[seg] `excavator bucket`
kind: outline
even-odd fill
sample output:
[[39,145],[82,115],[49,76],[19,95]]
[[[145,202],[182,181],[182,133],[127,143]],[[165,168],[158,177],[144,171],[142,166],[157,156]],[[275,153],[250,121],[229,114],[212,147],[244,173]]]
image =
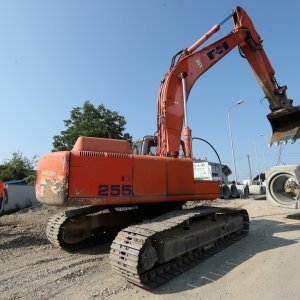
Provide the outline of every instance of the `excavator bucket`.
[[293,141],[300,138],[300,106],[296,106],[288,109],[283,109],[279,111],[273,112],[267,115],[267,117],[271,124],[273,133],[270,144],[271,145],[275,143],[286,142],[290,140]]

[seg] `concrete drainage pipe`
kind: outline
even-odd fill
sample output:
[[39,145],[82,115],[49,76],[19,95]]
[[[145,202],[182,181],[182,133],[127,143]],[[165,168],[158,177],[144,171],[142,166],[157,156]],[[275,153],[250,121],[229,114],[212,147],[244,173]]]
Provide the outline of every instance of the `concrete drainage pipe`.
[[276,166],[266,171],[266,193],[267,199],[272,205],[284,207],[289,208],[300,209],[300,184],[299,186],[300,178],[300,165],[285,165],[283,166]]
[[250,185],[249,188],[249,193],[252,195],[261,195],[265,193],[265,190],[263,186],[261,185]]
[[228,199],[230,198],[230,191],[229,187],[225,184],[222,184],[221,187],[221,198]]
[[248,185],[236,185],[238,194],[239,197],[248,198],[249,196],[249,189]]
[[237,198],[238,194],[237,188],[235,184],[232,184],[228,185],[228,186],[230,190],[230,194],[231,198]]

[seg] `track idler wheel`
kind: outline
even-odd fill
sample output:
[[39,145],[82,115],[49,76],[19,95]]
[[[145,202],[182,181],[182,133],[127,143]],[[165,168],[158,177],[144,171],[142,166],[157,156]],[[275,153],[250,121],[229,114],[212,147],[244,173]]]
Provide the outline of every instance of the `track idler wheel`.
[[155,264],[158,260],[158,256],[156,250],[152,245],[150,241],[147,241],[146,243],[141,250],[139,261],[139,266],[143,271],[147,271],[153,268]]
[[63,225],[61,229],[61,235],[64,242],[65,243],[71,245],[79,243],[87,239],[91,236],[90,225],[90,219],[84,216],[67,220]]

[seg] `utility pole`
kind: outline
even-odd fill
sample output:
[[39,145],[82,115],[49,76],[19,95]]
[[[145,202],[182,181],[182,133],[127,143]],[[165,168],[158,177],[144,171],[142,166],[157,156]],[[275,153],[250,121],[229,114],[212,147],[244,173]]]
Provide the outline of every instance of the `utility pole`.
[[236,185],[238,183],[237,178],[236,166],[235,157],[233,142],[232,135],[231,125],[230,118],[230,109],[231,109],[236,106],[241,104],[245,101],[237,101],[234,105],[229,108],[228,107],[227,117],[228,115],[228,120],[229,132],[231,147],[233,161],[234,171],[235,181]]
[[254,141],[255,152],[257,163],[258,172],[260,173],[258,173],[259,179],[259,185],[262,185],[261,177],[261,173],[259,163],[258,157],[256,144],[254,140],[253,143]]
[[250,176],[250,184],[252,184],[252,180],[253,180],[251,168],[249,155],[247,155],[249,168]]

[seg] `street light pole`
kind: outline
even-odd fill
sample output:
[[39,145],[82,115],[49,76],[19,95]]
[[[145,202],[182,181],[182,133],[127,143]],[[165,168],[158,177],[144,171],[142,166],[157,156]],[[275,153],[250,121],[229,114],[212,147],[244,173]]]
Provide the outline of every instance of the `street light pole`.
[[252,178],[253,180],[251,168],[250,159],[249,155],[247,155],[248,161],[249,170],[250,174],[249,172],[250,178],[250,184],[252,184],[252,180],[253,182]]
[[[257,162],[257,166],[259,174],[258,173],[259,177],[259,184],[262,185],[261,173],[259,161],[258,156],[257,150],[257,146],[255,140],[253,140],[255,151],[256,158]],[[263,157],[265,162],[265,157],[263,152]],[[261,133],[260,136],[264,136],[265,135]],[[265,169],[266,171],[266,166]]]
[[243,103],[245,101],[238,101],[237,103],[232,106],[228,109],[228,121],[229,131],[231,147],[232,155],[234,170],[235,181],[237,185],[237,176],[236,167],[235,156],[233,143],[232,134],[231,126],[230,115],[230,110],[234,107]]
[[[262,153],[264,165],[264,173],[266,173],[267,167],[267,163],[264,149],[262,152]],[[264,134],[262,133],[259,135],[262,137],[264,137]]]

